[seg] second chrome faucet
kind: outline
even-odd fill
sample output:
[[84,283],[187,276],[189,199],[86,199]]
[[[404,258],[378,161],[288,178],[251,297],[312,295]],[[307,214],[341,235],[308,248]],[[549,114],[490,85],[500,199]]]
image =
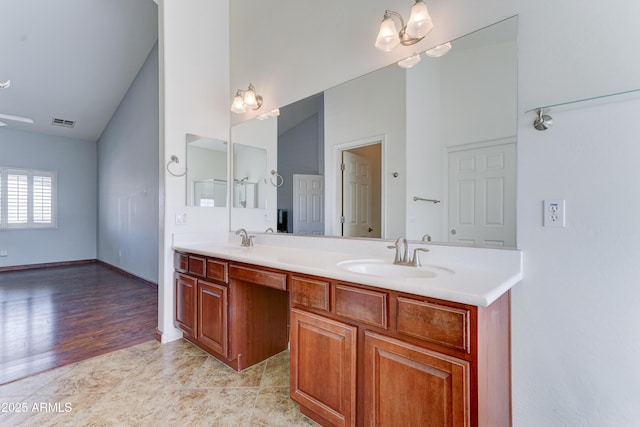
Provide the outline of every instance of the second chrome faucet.
[[244,228],[241,228],[237,230],[235,234],[241,236],[241,246],[244,247],[248,247],[253,246],[253,238],[256,237],[252,235],[250,236]]
[[401,236],[396,241],[394,245],[386,246],[390,249],[394,249],[396,250],[393,264],[412,266],[417,267],[421,266],[419,255],[419,252],[428,252],[429,249],[422,247],[415,248],[413,251],[413,255],[412,258],[409,254],[408,242],[406,238]]

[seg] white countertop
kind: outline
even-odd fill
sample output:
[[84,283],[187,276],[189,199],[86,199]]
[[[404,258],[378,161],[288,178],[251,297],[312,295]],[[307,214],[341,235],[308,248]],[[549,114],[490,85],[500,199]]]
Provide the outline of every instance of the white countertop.
[[[522,254],[518,251],[473,248],[429,247],[432,252],[420,254],[424,268],[436,273],[436,277],[426,278],[386,277],[351,272],[339,267],[338,262],[354,260],[374,260],[380,262],[391,263],[394,254],[389,251],[387,256],[381,258],[379,251],[338,252],[315,248],[311,249],[294,245],[290,247],[276,244],[260,244],[250,247],[242,247],[237,243],[213,243],[209,242],[191,243],[174,241],[173,249],[176,250],[306,274],[324,277],[435,298],[484,307],[488,306],[522,279]],[[469,250],[481,251],[476,253],[477,259],[467,265],[461,258],[474,256],[474,252]],[[406,266],[407,269],[420,268]]]

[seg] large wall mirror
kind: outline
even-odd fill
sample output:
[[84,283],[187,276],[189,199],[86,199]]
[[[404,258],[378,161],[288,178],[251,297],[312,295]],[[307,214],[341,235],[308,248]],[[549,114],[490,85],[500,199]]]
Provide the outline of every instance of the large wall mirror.
[[[517,16],[452,41],[452,51],[439,58],[422,56],[422,61],[409,69],[392,65],[326,90],[322,93],[281,108],[277,123],[277,159],[272,167],[283,177],[283,184],[277,188],[277,205],[269,215],[275,215],[279,232],[349,237],[393,239],[401,235],[411,239],[481,246],[516,247],[515,233],[517,101]],[[248,228],[260,231],[259,225],[243,224]]]
[[264,231],[269,228],[274,228],[276,209],[276,187],[271,184],[269,171],[276,168],[277,136],[277,121],[275,117],[267,120],[249,120],[235,126],[231,129],[232,151],[232,171],[233,183],[232,188],[233,196],[230,223],[232,229],[244,228],[256,232]]
[[187,134],[186,139],[187,148],[186,195],[186,205],[202,207],[225,207],[227,203],[227,141]]

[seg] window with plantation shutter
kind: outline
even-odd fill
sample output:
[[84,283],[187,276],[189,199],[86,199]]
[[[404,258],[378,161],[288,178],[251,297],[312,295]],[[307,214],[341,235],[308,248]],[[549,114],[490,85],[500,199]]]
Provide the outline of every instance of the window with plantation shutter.
[[0,230],[31,228],[51,228],[56,227],[56,173],[52,171],[43,171],[0,167]]
[[33,220],[34,224],[51,224],[52,220],[52,178],[49,176],[33,176]]

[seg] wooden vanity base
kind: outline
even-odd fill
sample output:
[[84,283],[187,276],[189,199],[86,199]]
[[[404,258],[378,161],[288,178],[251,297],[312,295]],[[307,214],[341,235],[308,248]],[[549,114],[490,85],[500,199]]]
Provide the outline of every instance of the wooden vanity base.
[[506,292],[488,307],[479,307],[391,290],[197,255],[176,253],[176,326],[185,332],[185,337],[236,370],[242,370],[286,349],[290,340],[291,360],[290,395],[299,405],[302,413],[324,426],[351,426],[406,425],[464,427],[509,427],[511,422],[510,343],[510,293]]

